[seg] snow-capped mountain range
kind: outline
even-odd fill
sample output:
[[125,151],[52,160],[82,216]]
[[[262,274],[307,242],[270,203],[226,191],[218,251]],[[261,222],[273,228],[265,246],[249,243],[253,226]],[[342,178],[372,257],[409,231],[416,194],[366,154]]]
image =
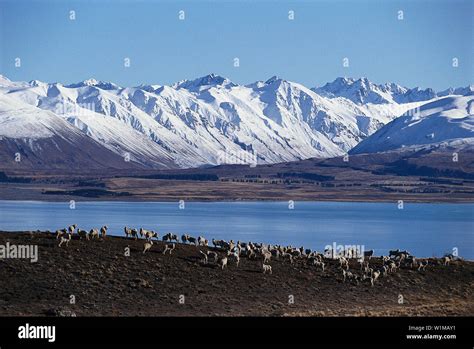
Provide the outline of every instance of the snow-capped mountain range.
[[[340,78],[319,88],[311,88],[276,77],[246,85],[239,85],[221,76],[212,74],[193,80],[183,80],[171,86],[143,85],[136,87],[121,87],[113,83],[91,79],[70,85],[37,81],[25,82],[13,82],[0,75],[0,146],[14,153],[16,149],[46,166],[47,161],[62,161],[59,156],[45,156],[50,152],[88,155],[95,161],[114,166],[123,158],[142,167],[154,168],[193,167],[254,159],[260,164],[292,161],[314,157],[332,157],[345,154],[387,124],[409,111],[444,98],[456,100],[462,96],[470,106],[473,99],[473,86],[448,90],[438,93],[432,90],[409,89],[395,84],[377,85],[364,78],[357,79]],[[449,128],[455,124],[447,122],[442,126]]]
[[349,152],[352,154],[380,152],[406,148],[424,148],[428,146],[432,147],[455,146],[458,148],[472,147],[474,144],[474,98],[471,94],[470,96],[449,96],[424,104],[420,108],[399,117],[390,122],[372,135],[360,143]]

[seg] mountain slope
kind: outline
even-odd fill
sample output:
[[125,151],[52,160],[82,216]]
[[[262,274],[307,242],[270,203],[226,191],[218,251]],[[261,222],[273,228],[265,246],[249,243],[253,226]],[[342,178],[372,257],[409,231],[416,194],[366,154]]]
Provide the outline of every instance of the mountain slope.
[[400,104],[429,101],[437,97],[442,97],[450,95],[461,95],[465,96],[473,94],[474,86],[472,85],[460,88],[451,88],[441,92],[436,92],[430,88],[422,90],[417,87],[410,89],[393,83],[379,84],[374,84],[366,78],[354,79],[353,78],[336,78],[333,82],[328,83],[321,87],[311,89],[314,91],[326,97],[331,98],[343,97],[359,105],[363,105],[369,103],[377,105],[384,104],[391,104],[395,103]]
[[17,101],[6,96],[2,96],[0,100],[0,160],[3,168],[14,169],[43,169],[60,168],[66,170],[71,170],[80,168],[91,169],[100,169],[113,168],[117,169],[134,168],[144,168],[133,161],[125,162],[124,158],[105,148],[93,139],[84,134],[79,130],[53,113]]
[[405,115],[401,116],[383,127],[371,136],[353,148],[349,153],[353,154],[379,152],[397,149],[423,147],[445,146],[474,147],[474,96],[450,96],[426,104],[415,110],[410,111]]

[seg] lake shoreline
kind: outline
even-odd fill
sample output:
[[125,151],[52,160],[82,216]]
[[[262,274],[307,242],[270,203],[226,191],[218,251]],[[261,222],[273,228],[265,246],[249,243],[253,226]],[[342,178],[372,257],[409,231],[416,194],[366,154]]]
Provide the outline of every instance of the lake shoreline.
[[230,240],[265,242],[273,244],[303,246],[321,251],[328,245],[336,244],[364,246],[366,250],[373,249],[378,253],[386,255],[391,248],[404,248],[422,257],[440,256],[454,252],[465,258],[474,259],[474,253],[472,236],[474,205],[463,203],[412,203],[404,202],[402,207],[397,203],[359,202],[257,201],[177,202],[79,201],[75,202],[13,201],[0,200],[0,229],[6,231],[25,231],[48,230],[53,231],[75,224],[86,231],[108,225],[109,235],[123,236],[124,226],[154,230],[161,236],[169,232],[180,234],[188,233],[194,236]]
[[385,198],[387,197],[364,199],[351,199],[342,197],[328,198],[296,198],[292,199],[258,198],[233,199],[229,198],[212,199],[194,198],[186,198],[182,199],[178,198],[156,197],[148,198],[106,197],[90,198],[92,197],[64,196],[62,201],[56,197],[48,196],[16,197],[4,198],[0,193],[0,201],[9,202],[43,202],[56,203],[67,202],[71,200],[84,203],[93,202],[106,202],[129,203],[169,203],[178,202],[183,199],[185,202],[200,203],[212,203],[216,202],[223,203],[237,203],[241,202],[246,203],[251,203],[286,202],[290,201],[297,202],[317,202],[365,203],[392,203],[396,205],[400,199],[406,204],[414,203],[417,204],[474,204],[474,198],[420,198]]

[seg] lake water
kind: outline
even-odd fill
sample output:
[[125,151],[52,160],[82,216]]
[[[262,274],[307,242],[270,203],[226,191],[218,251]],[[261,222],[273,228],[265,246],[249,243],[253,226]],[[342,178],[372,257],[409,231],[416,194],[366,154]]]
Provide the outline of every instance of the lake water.
[[405,203],[404,209],[398,209],[397,204],[387,203],[307,202],[296,202],[293,210],[288,208],[288,202],[187,202],[184,209],[179,209],[178,203],[146,202],[76,202],[76,209],[69,209],[69,203],[62,202],[0,201],[0,230],[54,230],[76,223],[84,230],[108,224],[110,235],[123,235],[123,226],[141,227],[158,231],[162,236],[163,232],[188,233],[195,236],[204,235],[209,239],[214,238],[299,246],[303,246],[320,251],[327,245],[337,244],[346,245],[364,245],[364,249],[374,249],[377,254],[387,254],[388,249],[405,249],[420,257],[440,256],[457,248],[460,256],[474,260],[474,204],[423,204]]

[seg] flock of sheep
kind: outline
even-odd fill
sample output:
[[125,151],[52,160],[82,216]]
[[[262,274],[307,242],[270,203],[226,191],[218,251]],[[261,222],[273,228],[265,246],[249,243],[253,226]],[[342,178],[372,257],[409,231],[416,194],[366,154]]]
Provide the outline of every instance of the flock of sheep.
[[[429,259],[418,259],[407,251],[394,250],[390,251],[388,256],[374,257],[374,250],[365,251],[361,254],[355,250],[346,250],[336,255],[331,250],[327,250],[322,253],[301,247],[297,248],[291,246],[269,245],[260,243],[218,240],[212,239],[213,248],[202,249],[201,247],[209,247],[209,241],[202,236],[196,238],[184,233],[181,237],[181,243],[196,246],[202,264],[214,263],[221,269],[227,268],[229,263],[234,263],[238,268],[241,258],[260,262],[262,273],[272,274],[271,260],[282,260],[291,264],[297,263],[311,265],[319,269],[324,273],[330,261],[335,262],[336,273],[341,273],[343,283],[349,281],[358,284],[367,281],[372,287],[381,276],[385,277],[389,274],[394,273],[402,267],[412,268],[423,272],[430,263]],[[153,247],[155,241],[159,239],[159,234],[151,230],[124,227],[124,236],[135,240],[144,239],[143,254]],[[108,227],[105,225],[99,229],[93,228],[88,232],[77,228],[77,236],[81,239],[89,240],[98,239],[105,239]],[[67,228],[56,231],[56,238],[60,240],[59,246],[68,245],[76,231],[77,225],[73,224]],[[168,233],[161,238],[165,244],[162,253],[171,255],[180,241],[177,234]],[[451,255],[446,255],[435,263],[447,265],[456,257]],[[352,260],[352,271],[349,265]]]
[[[84,239],[89,240],[103,238],[101,239],[105,239],[107,232],[108,227],[105,225],[100,228],[100,234],[98,229],[94,228],[88,232],[84,230],[80,229],[77,230],[77,234],[80,239]],[[61,229],[56,231],[56,239],[60,239],[59,246],[60,247],[65,243],[67,247],[77,227],[76,223],[67,228]]]

